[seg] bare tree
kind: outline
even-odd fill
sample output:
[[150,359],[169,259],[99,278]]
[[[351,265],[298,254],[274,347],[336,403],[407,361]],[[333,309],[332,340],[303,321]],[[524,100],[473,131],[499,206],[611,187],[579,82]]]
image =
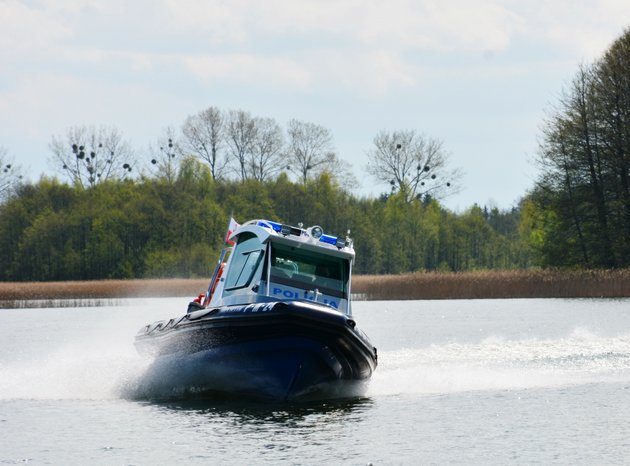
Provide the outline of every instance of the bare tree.
[[0,145],[0,201],[10,194],[13,188],[19,183],[22,178],[20,167],[16,166],[11,158],[7,154],[8,150]]
[[284,142],[283,131],[277,122],[271,118],[254,118],[255,132],[255,137],[252,143],[249,164],[249,175],[254,179],[261,181],[265,181],[270,179],[275,175],[286,165],[283,152],[284,146]]
[[347,190],[351,191],[361,185],[353,174],[351,165],[347,162],[339,157],[335,153],[331,152],[326,155],[328,159],[323,170],[329,174],[336,182],[340,186]]
[[229,153],[231,160],[234,165],[233,168],[237,173],[242,181],[248,178],[248,163],[252,158],[255,141],[257,137],[257,131],[256,122],[249,112],[241,110],[230,111],[226,127],[226,137]]
[[119,130],[114,127],[101,126],[97,128],[82,126],[76,126],[68,129],[65,139],[53,136],[50,146],[53,164],[69,177],[73,184],[83,187],[90,187],[107,180],[121,178],[132,172],[134,164],[133,152],[129,143],[124,140]]
[[176,130],[171,127],[167,127],[162,134],[157,140],[157,148],[151,145],[148,150],[151,155],[150,163],[153,170],[158,177],[165,180],[171,184],[176,180],[183,153],[182,146],[177,136]]
[[298,175],[304,184],[310,175],[319,173],[329,167],[334,158],[334,151],[332,135],[328,129],[322,126],[312,123],[293,119],[289,121],[287,130],[288,134],[288,145],[287,152],[289,165],[289,169]]
[[442,142],[438,140],[424,137],[412,131],[379,132],[374,139],[374,146],[368,153],[369,162],[366,170],[378,180],[391,186],[392,191],[399,190],[404,196],[407,201],[427,195],[436,198],[441,198],[453,191],[461,175],[459,170],[447,170],[448,157],[444,151]]
[[205,161],[209,164],[212,177],[216,180],[221,177],[226,165],[226,159],[220,156],[220,151],[224,143],[225,133],[225,118],[223,112],[216,107],[212,106],[200,112],[187,118],[182,128],[182,148],[189,153],[194,155]]

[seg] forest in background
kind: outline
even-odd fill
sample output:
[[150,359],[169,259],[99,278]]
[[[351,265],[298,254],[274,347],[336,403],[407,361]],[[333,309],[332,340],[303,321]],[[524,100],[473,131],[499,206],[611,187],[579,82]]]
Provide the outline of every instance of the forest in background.
[[16,194],[3,204],[0,211],[0,275],[4,281],[88,279],[149,277],[203,277],[208,275],[221,248],[229,217],[242,221],[254,218],[267,218],[291,224],[322,225],[327,233],[343,235],[350,229],[357,255],[355,269],[357,273],[381,274],[425,270],[463,270],[529,267],[531,258],[519,239],[519,209],[504,212],[473,207],[463,214],[455,214],[445,209],[434,199],[406,201],[401,193],[375,199],[356,197],[338,186],[326,172],[304,183],[290,181],[284,173],[271,181],[213,181],[208,167],[194,158],[184,160],[175,180],[161,177],[106,181],[88,189],[49,179],[42,179],[38,183],[22,185]]

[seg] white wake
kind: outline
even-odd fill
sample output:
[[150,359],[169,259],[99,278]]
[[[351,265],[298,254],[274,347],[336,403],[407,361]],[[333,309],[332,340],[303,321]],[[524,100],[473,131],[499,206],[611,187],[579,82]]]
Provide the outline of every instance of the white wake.
[[[587,383],[630,380],[630,334],[606,337],[596,335],[583,328],[577,328],[564,338],[545,340],[534,339],[506,340],[496,336],[473,344],[438,344],[420,348],[379,352],[379,365],[370,383],[367,396],[375,396],[397,394],[438,394],[477,390],[503,390],[561,386]],[[0,361],[0,400],[17,399],[118,399],[131,389],[149,366],[151,361],[138,356],[128,334],[110,332],[69,342],[41,353],[25,356],[16,351],[16,357]]]
[[425,348],[407,349],[385,352],[379,355],[379,366],[372,379],[368,395],[372,396],[411,393],[424,394],[437,394],[478,390],[503,390],[561,386],[599,382],[630,381],[630,334],[611,337],[600,337],[583,328],[577,328],[565,338],[550,340],[529,339],[525,340],[505,340],[499,337],[488,338],[476,344],[456,344],[432,345]]

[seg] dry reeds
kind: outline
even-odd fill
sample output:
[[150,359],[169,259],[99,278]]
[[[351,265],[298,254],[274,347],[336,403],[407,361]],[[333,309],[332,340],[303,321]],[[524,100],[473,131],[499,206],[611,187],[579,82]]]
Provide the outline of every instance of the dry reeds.
[[[482,271],[455,273],[438,273],[434,272],[376,276],[372,275],[354,276],[352,294],[362,299],[375,300],[438,299],[523,298],[630,297],[630,269],[619,270],[596,270],[574,271],[543,270]],[[18,303],[26,301],[83,300],[87,302],[97,300],[108,300],[138,297],[172,297],[195,296],[207,289],[208,279],[152,279],[148,280],[117,280],[50,282],[0,282],[0,303],[13,303],[13,305],[0,307],[24,307]]]
[[422,299],[471,299],[494,298],[553,298],[630,297],[630,269],[622,270],[591,270],[575,271],[541,270],[480,271],[456,273],[418,273],[399,275],[369,276],[356,276],[353,280],[353,293],[359,293],[369,300]]
[[151,279],[147,280],[110,280],[88,281],[42,282],[0,282],[0,301],[37,300],[79,299],[107,299],[141,297],[163,297],[196,296],[207,289],[209,279]]

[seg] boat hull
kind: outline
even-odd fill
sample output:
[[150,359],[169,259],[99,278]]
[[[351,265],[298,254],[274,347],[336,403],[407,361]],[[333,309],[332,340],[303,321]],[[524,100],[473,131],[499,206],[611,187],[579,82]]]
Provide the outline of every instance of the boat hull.
[[146,392],[158,397],[201,396],[210,393],[219,392],[250,397],[280,400],[340,397],[359,394],[377,365],[376,350],[350,317],[320,305],[300,302],[270,302],[195,311],[182,318],[145,327],[136,338],[137,350],[156,356],[155,361],[146,373],[143,381]]

